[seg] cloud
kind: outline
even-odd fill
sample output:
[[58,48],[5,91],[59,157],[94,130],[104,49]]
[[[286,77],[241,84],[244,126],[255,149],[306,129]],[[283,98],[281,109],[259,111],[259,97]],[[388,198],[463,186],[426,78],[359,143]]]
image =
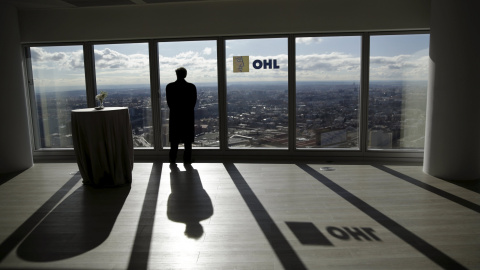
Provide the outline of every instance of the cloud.
[[398,80],[406,79],[411,80],[424,80],[428,79],[429,65],[429,57],[423,53],[419,53],[415,54],[409,55],[385,56],[372,56],[370,59],[370,79],[375,80],[393,79]]
[[213,51],[212,48],[208,47],[207,47],[203,50],[203,54],[207,55],[211,55],[212,51]]
[[333,72],[343,70],[358,70],[360,63],[360,58],[356,57],[346,54],[335,52],[331,53],[325,54],[320,54],[300,55],[296,57],[296,67],[297,71],[309,70],[322,71],[326,71]]
[[331,52],[333,53],[318,54],[298,55],[296,58],[296,76],[298,81],[307,80],[360,80],[360,58],[347,54],[339,52]]
[[322,42],[323,40],[321,38],[317,37],[304,37],[300,38],[296,38],[296,43],[299,44],[303,44],[307,45],[314,44],[318,44]]
[[[329,79],[336,80],[358,80],[360,77],[360,58],[339,52],[324,54],[316,54],[300,55],[296,56],[296,74],[297,80]],[[424,80],[428,79],[429,66],[428,52],[423,51],[410,55],[382,56],[374,56],[370,57],[370,67],[369,74],[371,80]]]
[[149,61],[149,54],[131,54],[127,55],[111,49],[106,48],[102,50],[94,50],[96,77],[96,81],[98,85],[133,84],[149,84],[150,80]]
[[[110,84],[149,83],[149,56],[145,54],[124,54],[108,48],[101,50],[94,50],[97,84]],[[333,53],[296,55],[295,74],[297,81],[308,80],[360,80],[360,57],[340,52]],[[213,54],[215,48],[206,47],[198,51],[186,51],[173,56],[159,55],[161,85],[176,80],[175,69],[183,65],[188,71],[187,80],[193,82],[214,82],[218,81],[217,59],[208,55]],[[371,80],[398,80],[405,79],[424,80],[428,78],[428,50],[409,55],[404,54],[393,56],[373,56],[369,58],[370,67],[369,72]],[[83,75],[84,64],[82,50],[70,52],[48,52],[40,47],[31,47],[31,54],[35,72],[43,70],[64,70]],[[227,81],[235,81],[258,80],[269,81],[276,80],[283,81],[288,79],[288,54],[266,56],[250,55],[250,65],[257,59],[276,59],[280,69],[258,70],[251,68],[249,74],[233,73],[232,56],[227,56],[226,62],[227,74]],[[321,42],[320,38],[298,38],[296,42]]]
[[38,47],[31,47],[30,49],[32,62],[33,66],[38,69],[53,69],[74,70],[81,69],[83,70],[84,66],[83,51],[81,50],[70,52],[47,52],[44,48]]
[[161,84],[166,84],[169,82],[176,80],[175,69],[181,66],[187,68],[187,81],[196,82],[217,82],[217,62],[216,58],[206,58],[205,53],[209,47],[200,52],[194,51],[188,51],[172,56],[159,55],[160,75]]
[[148,55],[144,54],[134,54],[128,55],[117,52],[108,48],[101,50],[94,50],[95,60],[95,67],[99,69],[119,69],[140,70],[144,70],[149,68],[149,60]]

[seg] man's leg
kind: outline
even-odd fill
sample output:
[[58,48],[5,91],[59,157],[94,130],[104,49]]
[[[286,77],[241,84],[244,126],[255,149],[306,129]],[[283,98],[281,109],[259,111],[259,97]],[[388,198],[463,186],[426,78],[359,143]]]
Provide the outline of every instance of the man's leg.
[[184,163],[188,164],[192,163],[192,142],[185,142],[184,145],[185,151],[184,149],[184,154],[183,159]]
[[174,164],[176,161],[177,156],[178,148],[179,143],[177,142],[170,142],[170,146],[171,146],[169,154],[169,162]]

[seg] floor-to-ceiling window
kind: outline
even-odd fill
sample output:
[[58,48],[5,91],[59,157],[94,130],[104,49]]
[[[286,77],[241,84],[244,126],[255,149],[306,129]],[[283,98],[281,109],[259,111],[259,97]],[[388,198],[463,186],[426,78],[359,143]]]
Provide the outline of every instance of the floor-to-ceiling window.
[[159,67],[160,72],[161,120],[161,133],[162,143],[164,147],[169,147],[168,133],[169,119],[169,111],[166,99],[166,88],[167,84],[176,80],[176,75],[175,70],[180,67],[184,67],[187,71],[186,81],[195,84],[197,91],[197,102],[195,110],[195,139],[193,147],[200,147],[219,148],[219,119],[218,86],[217,57],[217,45],[216,41],[208,40],[204,41],[182,41],[162,42],[158,43]]
[[105,106],[116,107],[128,107],[129,111],[132,128],[133,139],[135,147],[153,147],[154,143],[152,113],[148,43],[127,43],[125,44],[103,44],[94,46],[95,66],[97,93],[103,91],[108,94],[104,102]]
[[227,105],[228,145],[231,148],[288,148],[288,38],[264,38],[262,39],[241,39],[227,40],[225,49],[226,59]]
[[424,144],[428,74],[429,56],[429,34],[417,34],[397,35],[375,35],[370,38],[369,84],[368,119],[368,149],[423,149]]
[[295,38],[296,56],[295,76],[296,80],[296,148],[359,148],[359,103],[361,80],[361,36],[331,36],[329,37],[299,37]]
[[87,104],[84,67],[83,49],[82,46],[46,46],[44,47],[30,47],[26,49],[29,53],[31,66],[30,84],[33,88],[32,110],[35,130],[35,140],[36,148],[73,148],[70,113],[72,109],[85,108]]

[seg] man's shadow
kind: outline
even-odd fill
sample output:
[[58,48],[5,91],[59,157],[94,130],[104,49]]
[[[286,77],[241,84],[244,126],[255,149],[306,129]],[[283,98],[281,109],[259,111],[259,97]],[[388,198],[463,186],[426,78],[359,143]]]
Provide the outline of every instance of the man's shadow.
[[190,238],[199,239],[204,233],[203,228],[199,221],[207,219],[213,215],[213,206],[210,198],[206,191],[203,188],[198,171],[194,169],[189,165],[185,165],[185,171],[180,171],[176,165],[171,165],[170,181],[171,187],[171,193],[168,199],[167,214],[168,218],[173,221],[186,224],[185,235]]

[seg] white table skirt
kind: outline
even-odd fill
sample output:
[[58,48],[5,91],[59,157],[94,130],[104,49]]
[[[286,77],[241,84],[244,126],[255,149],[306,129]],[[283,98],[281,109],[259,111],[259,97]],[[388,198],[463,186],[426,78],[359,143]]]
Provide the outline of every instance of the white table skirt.
[[98,186],[116,186],[128,184],[132,183],[132,172],[134,160],[133,153],[133,140],[129,112],[127,107],[107,107],[102,110],[97,110],[93,108],[72,110],[71,114],[72,122],[72,137],[79,170],[83,178],[83,183]]

